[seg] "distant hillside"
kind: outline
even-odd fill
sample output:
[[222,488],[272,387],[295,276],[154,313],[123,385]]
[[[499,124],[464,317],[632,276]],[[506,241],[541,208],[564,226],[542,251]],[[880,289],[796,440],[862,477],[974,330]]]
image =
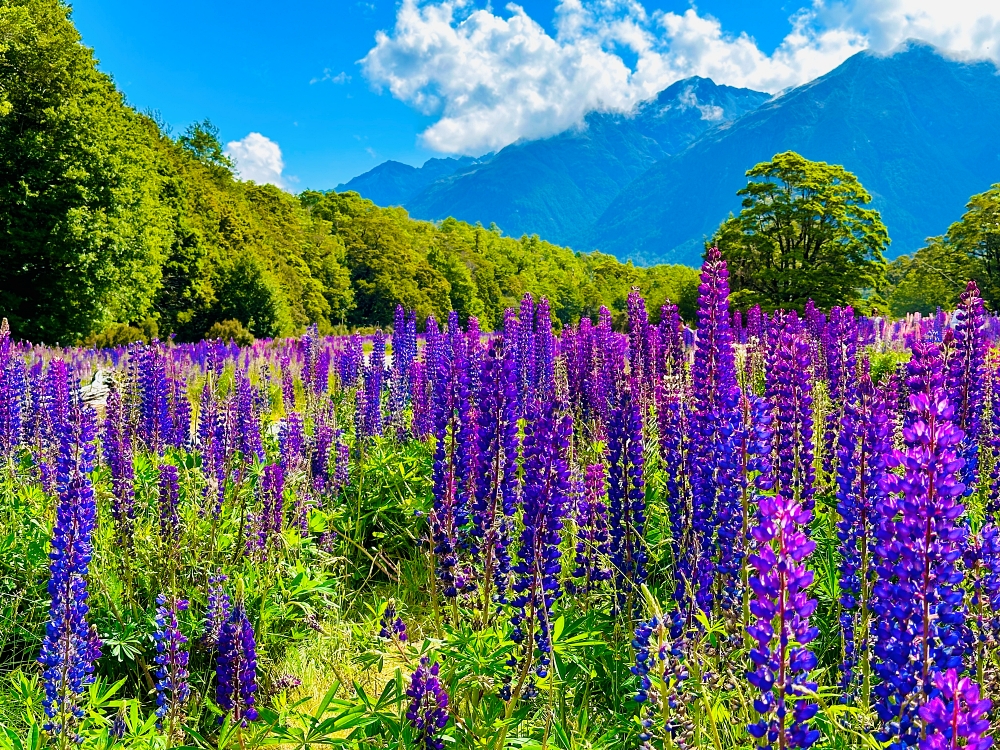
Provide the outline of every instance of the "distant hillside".
[[[560,244],[579,245],[587,241],[593,224],[622,190],[657,161],[686,147],[704,132],[751,111],[769,98],[768,94],[718,85],[707,79],[693,78],[675,83],[630,115],[591,113],[582,127],[547,139],[512,144],[494,156],[459,166],[450,173],[428,181],[432,169],[443,171],[447,167],[429,162],[421,169],[406,172],[390,161],[345,185],[381,205],[401,203],[418,219],[441,219],[450,216],[470,222],[495,223],[508,235],[537,234]],[[428,179],[421,190],[409,198],[381,199],[384,183],[391,173],[393,180],[408,180],[407,187]]]
[[405,204],[432,183],[448,176],[460,169],[471,166],[490,156],[479,159],[470,157],[430,159],[422,167],[418,168],[395,161],[386,161],[373,169],[335,188],[337,192],[353,191],[381,206],[396,206]]
[[929,235],[940,234],[959,217],[968,198],[1000,179],[1000,140],[996,137],[1000,113],[1000,76],[992,63],[965,63],[948,60],[927,44],[911,42],[890,56],[859,53],[827,75],[791,91],[733,123],[709,133],[678,155],[662,160],[622,191],[596,224],[585,245],[643,262],[698,263],[703,241],[730,212],[740,210],[736,191],[746,184],[745,170],[781,151],[794,150],[809,159],[841,164],[856,174],[871,193],[893,240],[890,256],[913,252]]

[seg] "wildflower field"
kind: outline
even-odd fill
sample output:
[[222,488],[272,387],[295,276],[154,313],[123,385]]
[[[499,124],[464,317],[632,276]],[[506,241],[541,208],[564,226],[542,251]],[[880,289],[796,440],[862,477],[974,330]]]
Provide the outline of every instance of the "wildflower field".
[[1000,320],[987,315],[973,283],[954,312],[892,321],[806,305],[804,314],[730,309],[725,263],[711,250],[702,270],[697,322],[689,329],[668,303],[653,324],[637,291],[629,297],[627,320],[613,326],[609,312],[554,333],[547,301],[527,298],[496,333],[481,333],[475,320],[429,321],[419,336],[414,316],[398,309],[392,335],[281,339],[254,343],[138,344],[113,350],[45,349],[0,334],[0,748],[462,748],[643,749],[734,748],[988,748],[992,697],[1000,697],[1000,535],[994,521],[1000,506]]

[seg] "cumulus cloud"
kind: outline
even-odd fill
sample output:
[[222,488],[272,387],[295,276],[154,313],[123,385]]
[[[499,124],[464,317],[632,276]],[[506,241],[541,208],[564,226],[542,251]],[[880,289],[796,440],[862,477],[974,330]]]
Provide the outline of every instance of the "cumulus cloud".
[[251,180],[259,184],[271,184],[283,189],[288,189],[287,179],[283,176],[284,163],[280,147],[277,143],[257,132],[251,132],[242,139],[227,143],[225,152],[236,164],[240,179]]
[[[719,21],[692,8],[682,13],[648,12],[639,0],[558,0],[554,34],[550,34],[520,7],[511,3],[500,13],[469,0],[401,0],[393,30],[376,34],[375,45],[361,62],[368,81],[437,120],[421,136],[428,148],[451,153],[476,153],[498,149],[518,139],[544,137],[577,125],[590,110],[627,111],[681,78],[697,75],[725,84],[775,93],[822,75],[862,49],[888,50],[909,37],[922,38],[957,56],[1000,58],[1000,12],[977,0],[841,0],[834,2],[819,1],[789,18],[789,32],[774,52],[765,54],[748,34],[724,29]],[[708,108],[701,113],[708,120],[719,115]]]

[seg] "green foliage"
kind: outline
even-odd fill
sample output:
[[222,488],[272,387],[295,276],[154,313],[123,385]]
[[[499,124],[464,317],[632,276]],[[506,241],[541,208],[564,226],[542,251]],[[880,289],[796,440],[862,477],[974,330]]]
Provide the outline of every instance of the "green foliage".
[[877,287],[884,265],[883,254],[890,240],[877,211],[867,208],[872,199],[854,175],[840,166],[807,160],[794,152],[784,152],[746,172],[750,183],[737,194],[744,197],[740,214],[725,220],[709,243],[717,245],[728,262],[735,303],[741,306],[759,304],[766,309],[802,309],[810,298],[822,309],[858,302],[864,291]]
[[57,0],[5,0],[0,6],[0,112],[6,112],[0,119],[0,268],[0,308],[22,334],[34,340],[72,341],[112,322],[141,319],[150,312],[160,277],[160,265],[169,234],[167,218],[158,197],[159,177],[149,166],[156,161],[150,121],[127,106],[109,78],[97,71],[91,51],[80,44],[80,37],[68,17],[68,7]]
[[83,343],[89,348],[101,349],[125,346],[131,343],[141,341],[146,343],[158,337],[158,324],[151,318],[147,318],[139,324],[121,323],[113,323],[99,333],[88,336]]
[[960,220],[949,228],[946,240],[948,245],[956,252],[976,262],[978,274],[984,296],[995,309],[1000,299],[1000,183],[993,185],[990,190],[973,196],[967,206],[967,210]]
[[208,340],[221,340],[225,342],[233,342],[240,346],[248,346],[252,345],[254,341],[254,337],[252,333],[246,329],[240,321],[232,319],[222,321],[218,321],[211,326],[205,334],[204,338]]

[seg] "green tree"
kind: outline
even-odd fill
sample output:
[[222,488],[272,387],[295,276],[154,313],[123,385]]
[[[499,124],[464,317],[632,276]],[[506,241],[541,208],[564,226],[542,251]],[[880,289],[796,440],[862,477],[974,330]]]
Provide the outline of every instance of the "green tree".
[[160,262],[169,240],[168,220],[158,200],[159,180],[155,171],[154,124],[127,106],[109,78],[97,70],[91,51],[82,45],[66,5],[56,0],[4,0],[0,5],[0,168],[0,307],[20,335],[49,342],[72,342],[115,321],[141,320],[149,313],[160,279]]
[[794,152],[784,152],[748,171],[749,184],[737,193],[743,197],[741,214],[724,221],[711,240],[727,259],[734,298],[739,306],[757,304],[767,309],[786,308],[802,309],[809,298],[823,309],[858,302],[863,291],[876,287],[886,264],[882,255],[891,241],[877,211],[867,207],[872,199],[854,175],[840,166],[807,160]]
[[966,212],[959,221],[951,225],[945,239],[948,246],[956,253],[976,261],[973,273],[979,282],[985,299],[995,310],[1000,304],[1000,182],[986,192],[972,196],[968,204]]

